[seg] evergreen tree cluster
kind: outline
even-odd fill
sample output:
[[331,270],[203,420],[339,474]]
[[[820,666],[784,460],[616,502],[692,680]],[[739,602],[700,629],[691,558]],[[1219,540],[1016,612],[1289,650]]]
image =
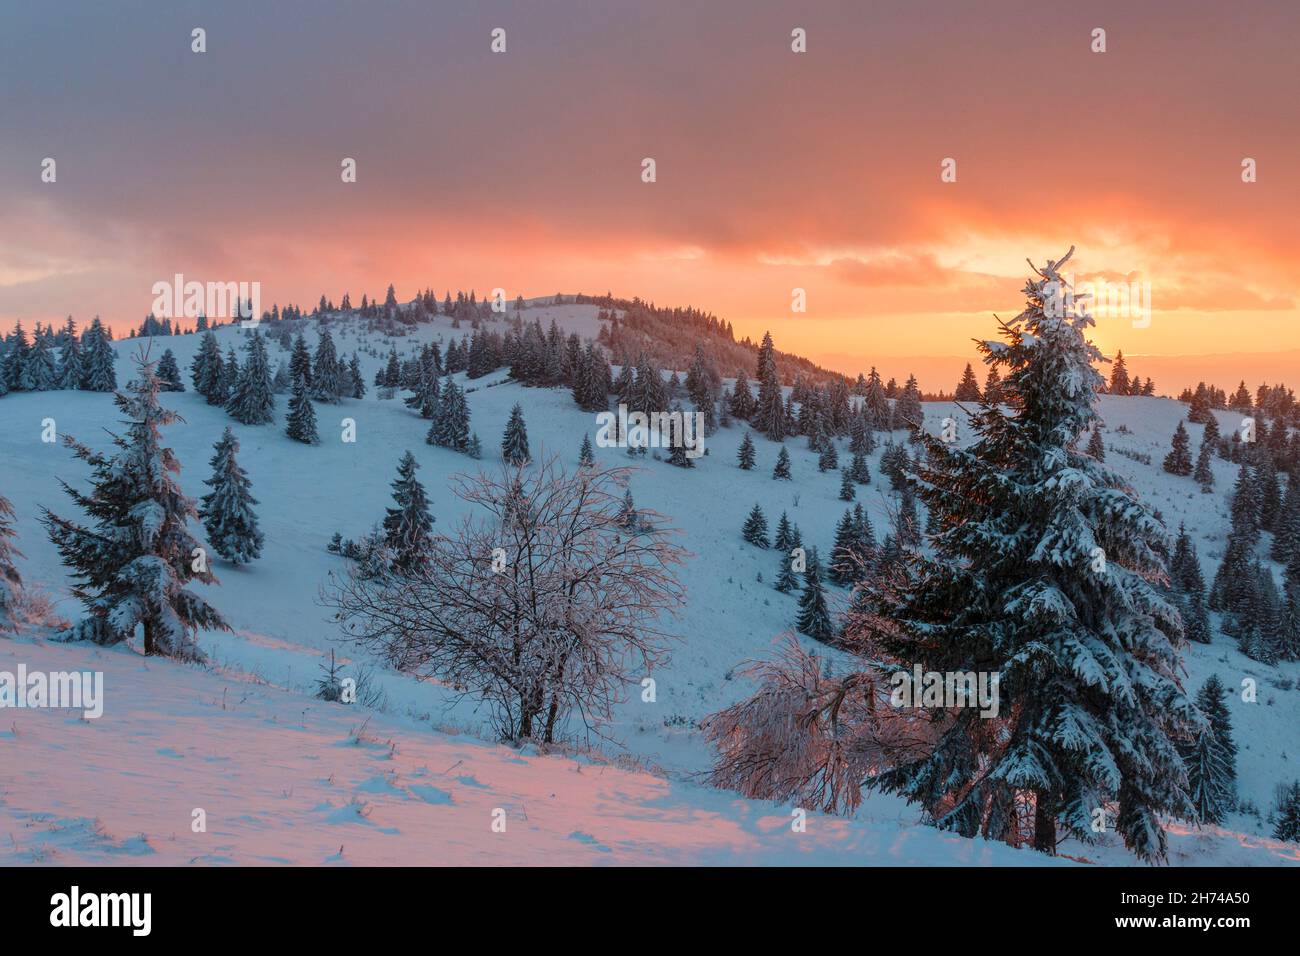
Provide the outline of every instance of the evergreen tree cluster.
[[37,322],[30,342],[21,322],[16,323],[12,332],[0,340],[0,396],[13,392],[28,391],[76,390],[111,392],[117,388],[115,369],[116,354],[111,345],[112,333],[97,316],[87,328],[79,333],[70,315],[60,330]]
[[1118,351],[1112,363],[1108,391],[1111,395],[1145,396],[1155,396],[1155,383],[1149,376],[1144,382],[1140,376],[1131,376],[1122,352]]
[[[1231,501],[1231,527],[1223,557],[1208,594],[1208,608],[1224,612],[1223,630],[1235,637],[1242,652],[1264,663],[1300,659],[1300,515],[1300,500],[1294,475],[1288,479],[1286,495],[1281,494],[1279,478],[1266,456],[1259,467],[1252,468],[1245,460],[1240,466]],[[1268,563],[1262,559],[1264,531],[1271,536],[1267,556],[1285,566],[1281,590]]]

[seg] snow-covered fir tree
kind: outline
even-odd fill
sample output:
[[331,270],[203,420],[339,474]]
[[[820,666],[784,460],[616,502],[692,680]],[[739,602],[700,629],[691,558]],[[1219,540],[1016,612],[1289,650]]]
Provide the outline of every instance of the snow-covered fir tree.
[[1111,394],[1120,395],[1130,395],[1130,383],[1126,363],[1122,351],[1118,351],[1112,365],[1109,390]]
[[87,527],[44,510],[44,523],[63,560],[79,579],[72,592],[83,602],[88,615],[63,635],[67,639],[114,645],[131,637],[139,626],[143,633],[143,652],[189,659],[202,658],[195,639],[197,630],[228,628],[220,613],[186,585],[195,580],[210,584],[216,580],[201,559],[202,551],[187,529],[187,519],[197,518],[194,502],[183,494],[174,477],[181,468],[172,450],[161,444],[161,428],[177,420],[177,414],[159,405],[155,364],[141,354],[132,394],[116,393],[114,401],[126,418],[127,432],[112,439],[118,451],[111,455],[97,452],[68,436],[64,442],[90,467],[92,488],[87,495],[64,483],[65,491],[91,521]]
[[1098,461],[1105,462],[1105,447],[1099,424],[1091,429],[1090,437],[1087,447],[1087,453]]
[[1171,449],[1163,463],[1164,470],[1172,474],[1185,476],[1193,473],[1193,464],[1190,452],[1189,436],[1181,420],[1177,424],[1172,440]]
[[729,411],[731,417],[740,421],[749,421],[754,414],[754,398],[747,378],[743,368],[738,371],[734,387],[732,392]]
[[819,641],[828,642],[834,637],[835,629],[825,597],[825,589],[821,579],[821,569],[817,548],[813,547],[807,554],[803,590],[799,598],[796,627],[799,632]]
[[469,442],[469,411],[463,391],[456,385],[449,372],[440,391],[437,411],[426,436],[427,443],[463,452],[467,450]]
[[671,440],[667,462],[675,467],[684,468],[695,468],[694,459],[688,455],[686,446],[680,435]]
[[858,453],[854,455],[849,471],[850,476],[856,484],[870,484],[871,480],[869,466],[865,454]]
[[1196,697],[1197,706],[1206,719],[1206,725],[1200,733],[1181,748],[1188,775],[1188,792],[1196,813],[1195,819],[1203,823],[1221,824],[1235,803],[1236,758],[1237,750],[1232,735],[1230,717],[1225,703],[1228,693],[1217,675],[1211,675],[1202,686]]
[[580,465],[584,467],[590,467],[594,465],[594,453],[589,434],[584,433],[582,445],[580,447],[579,460]]
[[841,471],[841,479],[839,491],[839,499],[845,501],[851,501],[855,499],[856,495],[856,488],[851,469],[845,469]]
[[220,391],[224,376],[223,362],[218,341],[213,331],[207,330],[203,335],[191,366],[191,381],[196,392],[204,397],[209,405],[224,404]]
[[30,390],[31,382],[27,366],[30,353],[30,345],[21,322],[17,322],[13,332],[7,339],[3,356],[0,360],[0,378],[3,382],[5,392]]
[[173,352],[170,348],[165,350],[159,362],[157,373],[161,383],[161,387],[163,391],[182,392],[186,390],[182,381],[179,367]]
[[939,827],[1008,840],[1014,830],[1016,800],[1026,797],[1034,808],[1033,846],[1054,853],[1059,826],[1083,841],[1093,840],[1093,809],[1116,804],[1115,829],[1129,848],[1146,860],[1166,854],[1160,815],[1192,813],[1176,740],[1187,738],[1204,723],[1178,680],[1183,629],[1178,611],[1151,583],[1162,576],[1166,530],[1117,473],[1074,447],[1081,434],[1097,420],[1093,402],[1102,382],[1093,365],[1103,357],[1084,336],[1093,319],[1062,300],[1060,267],[1071,255],[1033,275],[1024,289],[1029,304],[1016,319],[1000,323],[1005,340],[981,343],[987,361],[1005,370],[1004,386],[1018,398],[1010,415],[985,403],[970,422],[978,441],[962,450],[924,436],[929,462],[913,479],[919,495],[936,516],[931,556],[912,552],[881,601],[880,611],[848,629],[852,641],[873,641],[896,658],[936,672],[993,671],[1001,673],[999,730],[987,733],[975,708],[959,708],[945,725],[933,750],[881,773],[878,783],[921,803]]
[[219,403],[223,407],[227,404],[230,395],[237,383],[240,367],[237,355],[232,344],[228,349],[221,366],[222,375],[218,390],[221,399]]
[[784,446],[780,450],[773,471],[773,479],[784,480],[792,480],[791,467],[791,460],[787,450]]
[[106,392],[114,391],[117,386],[115,368],[116,354],[110,344],[109,334],[97,315],[84,335],[82,345],[85,370],[85,377],[81,386],[83,390]]
[[756,406],[753,413],[753,424],[772,441],[782,441],[788,432],[785,409],[779,375],[775,359],[774,348],[770,334],[766,332],[758,356],[758,369],[759,391]]
[[1300,843],[1300,781],[1292,783],[1285,792],[1279,803],[1273,834],[1274,838],[1286,841]]
[[742,534],[745,541],[760,548],[768,548],[768,524],[760,505],[755,504],[743,525]]
[[834,470],[839,469],[839,459],[834,441],[828,438],[823,439],[823,440],[818,462],[818,470],[823,473]]
[[967,362],[963,374],[955,390],[954,399],[959,402],[979,402],[981,398],[981,392],[971,364]]
[[382,524],[384,531],[386,545],[392,553],[392,569],[400,574],[411,574],[420,572],[427,564],[434,520],[430,513],[427,492],[414,474],[419,467],[411,451],[407,451],[400,460],[397,477],[392,483],[395,507],[388,509]]
[[203,482],[213,490],[201,498],[198,513],[204,524],[208,540],[218,555],[235,564],[247,564],[260,556],[264,540],[253,507],[259,502],[250,494],[251,483],[236,457],[240,444],[229,425],[215,446],[215,452],[210,462],[212,477]]
[[359,357],[354,351],[348,364],[348,378],[350,382],[350,390],[347,396],[355,399],[361,399],[365,397],[367,389],[361,369]]
[[350,377],[346,374],[346,370],[340,363],[332,335],[327,327],[321,327],[319,334],[317,348],[313,359],[310,386],[313,399],[329,403],[336,403],[351,387]]
[[310,396],[308,386],[302,375],[298,374],[294,379],[292,391],[288,404],[288,412],[286,424],[286,434],[294,440],[308,444],[319,444],[319,439],[314,408]]
[[801,547],[797,542],[789,547],[777,551],[778,568],[774,583],[775,589],[786,594],[793,592],[799,587],[799,580],[796,567],[796,553],[795,549]]
[[60,378],[54,351],[55,347],[50,329],[38,326],[34,336],[33,344],[27,359],[26,377],[31,391],[50,391],[58,388]]
[[[69,390],[80,389],[86,376],[85,362],[80,340],[74,327],[68,332],[64,343],[62,347],[59,376],[59,388]],[[4,376],[0,374],[0,381]]]
[[530,459],[530,454],[526,426],[521,405],[517,403],[513,406],[502,438],[501,447],[503,460],[513,466],[525,465]]
[[1287,488],[1275,524],[1274,532],[1269,554],[1271,559],[1285,565],[1289,563],[1293,554],[1300,549],[1300,457],[1297,457],[1295,466],[1287,483]]
[[857,548],[859,538],[854,522],[854,515],[852,509],[846,509],[836,527],[830,561],[829,580],[840,586],[850,586],[858,579],[860,570],[859,558]]
[[295,379],[302,378],[309,393],[312,387],[312,367],[311,356],[305,338],[300,330],[294,341],[290,359],[289,372],[291,384]]
[[889,428],[891,412],[891,407],[879,374],[873,366],[867,376],[866,387],[863,403],[863,410],[868,427],[875,431],[883,431]]
[[1199,450],[1195,467],[1193,473],[1193,477],[1200,487],[1203,493],[1211,493],[1214,486],[1214,477],[1212,467],[1212,463],[1214,451],[1214,443],[1210,440],[1203,440]]
[[915,375],[910,375],[893,409],[893,420],[897,428],[919,429],[922,425],[924,416],[919,385]]
[[275,405],[273,385],[263,338],[255,329],[247,344],[247,357],[237,376],[226,406],[228,413],[238,422],[248,425],[259,425],[273,422]]
[[755,447],[750,432],[746,431],[738,450],[738,465],[743,470],[752,470],[755,466]]

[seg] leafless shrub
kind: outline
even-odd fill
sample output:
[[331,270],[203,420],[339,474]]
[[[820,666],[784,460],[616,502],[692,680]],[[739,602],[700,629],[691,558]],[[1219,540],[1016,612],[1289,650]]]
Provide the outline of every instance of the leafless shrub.
[[550,743],[571,714],[596,734],[626,690],[666,660],[670,635],[660,627],[661,613],[674,614],[685,597],[673,569],[685,556],[657,515],[641,511],[645,531],[629,535],[622,526],[622,495],[629,469],[589,467],[567,476],[551,456],[531,466],[504,466],[497,475],[457,476],[452,491],[477,509],[450,532],[434,536],[427,566],[411,575],[384,574],[367,578],[355,570],[333,575],[323,597],[351,639],[380,653],[399,669],[426,680],[437,680],[488,703],[494,725],[504,739],[536,738]]

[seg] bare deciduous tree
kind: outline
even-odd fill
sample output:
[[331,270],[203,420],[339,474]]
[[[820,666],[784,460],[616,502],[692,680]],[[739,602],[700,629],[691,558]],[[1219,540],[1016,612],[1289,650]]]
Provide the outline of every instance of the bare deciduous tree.
[[657,514],[641,511],[643,532],[631,534],[623,527],[623,492],[630,469],[588,467],[568,476],[552,456],[531,467],[504,465],[496,475],[456,476],[452,491],[475,510],[450,532],[433,536],[427,566],[408,574],[366,572],[362,567],[332,578],[324,596],[348,635],[419,678],[439,681],[488,703],[497,730],[504,739],[538,738],[550,743],[574,714],[586,730],[597,733],[627,689],[666,661],[671,638],[660,619],[682,607],[685,593],[673,570],[686,557]]

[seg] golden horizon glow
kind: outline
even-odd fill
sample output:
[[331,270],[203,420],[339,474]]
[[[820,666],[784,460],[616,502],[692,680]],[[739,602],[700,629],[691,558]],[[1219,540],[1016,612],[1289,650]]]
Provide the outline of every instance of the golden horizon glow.
[[[1293,111],[1290,44],[1300,13],[1282,4],[1224,12],[1207,0],[1181,4],[1179,21],[1117,2],[1041,13],[942,2],[927,10],[868,11],[834,0],[814,12],[720,1],[703,11],[684,3],[673,19],[612,5],[577,26],[551,9],[513,8],[511,53],[494,58],[473,39],[488,35],[489,15],[476,10],[376,9],[285,0],[249,36],[237,12],[211,10],[212,52],[196,58],[171,35],[189,36],[184,15],[169,13],[120,36],[109,62],[94,55],[114,13],[86,4],[71,35],[52,11],[22,10],[14,31],[31,37],[0,64],[14,106],[0,150],[0,325],[101,316],[119,333],[140,324],[158,280],[261,282],[263,306],[382,294],[391,281],[404,301],[425,287],[531,296],[604,292],[711,311],[754,340],[770,329],[779,346],[846,373],[920,358],[936,362],[929,388],[945,388],[951,360],[975,358],[971,340],[995,335],[994,314],[1015,314],[1028,265],[1075,247],[1078,278],[1149,285],[1149,324],[1101,312],[1093,338],[1104,352],[1148,356],[1180,379],[1157,384],[1175,390],[1187,375],[1300,380],[1300,312],[1297,308],[1300,129],[1277,120]],[[808,29],[808,54],[785,49],[792,16]],[[1111,51],[1093,55],[1086,42],[1095,21],[1108,27]],[[58,184],[38,180],[42,156],[59,159]],[[357,183],[340,182],[340,158],[357,159]],[[657,182],[640,182],[642,157],[656,158]],[[957,182],[940,181],[943,158],[957,159]],[[1258,182],[1242,182],[1243,157],[1258,162]],[[791,312],[793,289],[806,290],[807,312]],[[321,71],[319,50],[348,50]]]

